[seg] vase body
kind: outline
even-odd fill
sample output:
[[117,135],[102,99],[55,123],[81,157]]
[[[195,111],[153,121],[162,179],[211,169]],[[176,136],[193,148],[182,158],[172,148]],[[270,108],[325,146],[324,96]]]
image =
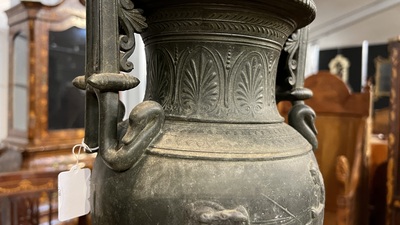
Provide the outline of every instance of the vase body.
[[280,53],[287,38],[296,29],[309,23],[315,9],[312,1],[201,1],[162,1],[140,0],[135,2],[135,7],[143,9],[149,28],[141,34],[146,46],[147,68],[147,84],[145,100],[152,100],[161,104],[165,113],[165,121],[161,132],[147,149],[145,154],[135,166],[123,172],[112,171],[99,156],[94,165],[92,183],[92,208],[94,224],[182,225],[221,224],[323,224],[324,190],[322,178],[310,145],[298,132],[284,123],[277,110],[275,99],[275,83]]

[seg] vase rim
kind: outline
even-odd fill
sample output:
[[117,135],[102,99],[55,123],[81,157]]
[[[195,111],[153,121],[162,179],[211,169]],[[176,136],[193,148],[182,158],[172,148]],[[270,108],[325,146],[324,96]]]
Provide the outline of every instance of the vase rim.
[[167,1],[161,0],[135,0],[135,7],[143,9],[145,14],[148,14],[145,12],[156,10],[161,8],[188,5],[199,6],[204,5],[208,5],[225,6],[230,7],[241,6],[237,9],[247,9],[254,10],[259,12],[266,13],[276,14],[285,18],[289,18],[296,22],[297,26],[297,29],[301,28],[311,23],[315,19],[316,13],[316,6],[313,0],[200,0],[171,0]]

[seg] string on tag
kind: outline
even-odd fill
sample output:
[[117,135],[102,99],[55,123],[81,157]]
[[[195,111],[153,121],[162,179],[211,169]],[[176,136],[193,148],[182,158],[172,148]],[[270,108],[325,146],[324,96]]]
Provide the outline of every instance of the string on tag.
[[[84,139],[81,140],[83,141],[79,144],[76,144],[72,149],[72,153],[74,156],[76,160],[76,164],[70,169],[73,170],[80,168],[79,167],[79,157],[82,149],[84,149],[84,150],[92,153],[93,152],[98,150],[99,148],[100,147],[90,148],[84,141]],[[75,149],[78,148],[78,152],[76,155]]]
[[84,148],[84,150],[89,152],[92,153],[98,150],[99,148],[99,146],[92,148],[89,147],[84,141],[84,139],[82,139],[82,141],[80,145],[80,146]]

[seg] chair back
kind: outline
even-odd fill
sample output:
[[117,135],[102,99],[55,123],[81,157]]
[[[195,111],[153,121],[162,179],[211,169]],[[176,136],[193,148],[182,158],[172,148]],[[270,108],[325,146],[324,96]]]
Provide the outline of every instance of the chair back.
[[368,89],[361,93],[351,93],[349,89],[343,81],[337,76],[326,71],[322,71],[305,79],[305,87],[312,90],[314,94],[312,98],[306,101],[306,104],[313,108],[317,116],[315,123],[318,131],[318,138],[319,146],[315,153],[325,183],[326,193],[325,224],[336,224],[340,225],[361,224],[360,214],[364,213],[363,217],[367,218],[367,211],[363,212],[367,203],[367,199],[360,198],[362,192],[367,192],[368,188],[366,162],[369,131],[370,133],[369,124],[371,108],[371,95]]

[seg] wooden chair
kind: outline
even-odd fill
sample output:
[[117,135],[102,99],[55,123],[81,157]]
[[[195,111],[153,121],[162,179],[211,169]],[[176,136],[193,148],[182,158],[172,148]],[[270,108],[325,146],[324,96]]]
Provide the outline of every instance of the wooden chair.
[[[368,185],[366,163],[366,157],[368,138],[370,132],[369,125],[371,98],[369,89],[362,93],[350,93],[349,89],[343,81],[338,77],[329,73],[328,71],[322,71],[307,78],[304,85],[307,88],[312,90],[314,94],[312,98],[306,101],[306,104],[313,108],[317,116],[315,121],[318,134],[318,148],[315,153],[324,181],[326,190],[325,225],[350,225],[367,224],[368,215]],[[284,115],[287,114],[288,106],[284,104],[278,107]]]

